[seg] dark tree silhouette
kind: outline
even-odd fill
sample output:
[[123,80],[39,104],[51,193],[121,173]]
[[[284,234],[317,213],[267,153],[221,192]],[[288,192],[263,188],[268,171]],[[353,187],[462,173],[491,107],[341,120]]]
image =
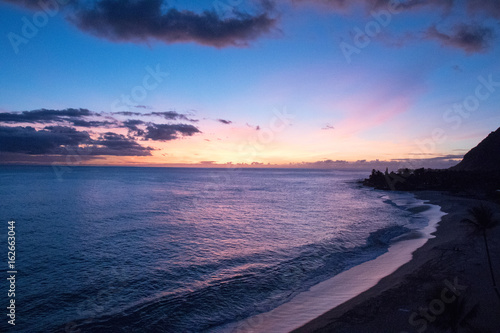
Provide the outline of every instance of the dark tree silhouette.
[[477,231],[482,233],[486,249],[488,260],[489,267],[492,279],[494,289],[499,299],[500,299],[500,294],[496,282],[493,268],[488,244],[486,230],[492,228],[498,224],[497,220],[493,219],[493,211],[488,207],[483,205],[479,205],[481,206],[474,207],[468,210],[468,211],[472,218],[471,219],[467,218],[461,221],[471,224],[475,227]]

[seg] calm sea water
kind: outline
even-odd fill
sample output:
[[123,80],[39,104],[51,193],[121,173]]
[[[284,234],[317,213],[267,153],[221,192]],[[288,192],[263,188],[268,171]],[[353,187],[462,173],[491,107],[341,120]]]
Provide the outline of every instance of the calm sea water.
[[[16,328],[29,332],[141,332],[146,331],[185,332],[216,331],[218,327],[270,310],[288,301],[298,293],[349,268],[385,253],[392,238],[427,225],[425,218],[406,209],[414,200],[410,194],[393,194],[389,200],[384,193],[362,187],[355,181],[367,176],[368,172],[321,170],[248,169],[241,170],[217,169],[73,167],[60,174],[51,167],[0,167],[0,221],[4,235],[0,243],[6,253],[7,220],[16,220],[16,261],[18,273],[16,287]],[[1,320],[0,329],[6,328],[6,320]]]

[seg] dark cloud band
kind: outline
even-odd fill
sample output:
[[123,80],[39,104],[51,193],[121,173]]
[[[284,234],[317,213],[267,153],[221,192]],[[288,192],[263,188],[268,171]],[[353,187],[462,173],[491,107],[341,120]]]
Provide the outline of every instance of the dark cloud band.
[[15,112],[10,112],[0,113],[0,122],[11,123],[46,123],[80,119],[87,116],[99,116],[98,114],[93,112],[86,109],[74,109],[71,108],[62,110],[42,109],[29,111]]
[[191,136],[197,133],[200,133],[200,130],[192,125],[186,124],[149,124],[146,129],[146,132],[144,138],[147,139],[161,141],[168,141],[177,139],[181,136]]
[[71,20],[82,30],[106,39],[120,41],[146,42],[150,40],[158,40],[166,43],[187,42],[193,41],[201,44],[218,47],[235,46],[245,46],[249,41],[254,40],[264,34],[269,32],[277,21],[264,13],[253,16],[240,13],[236,17],[223,19],[214,12],[197,13],[185,10],[180,11],[172,7],[166,11],[162,9],[164,4],[163,0],[134,1],[102,0],[97,2],[90,8],[80,8]]
[[21,153],[33,155],[91,155],[95,156],[99,155],[120,156],[146,156],[151,155],[151,148],[142,146],[133,140],[122,135],[110,132],[101,135],[98,140],[92,140],[88,132],[84,131],[79,131],[71,127],[59,126],[49,126],[39,131],[32,127],[12,127],[0,126],[0,152],[15,153]]
[[491,43],[494,38],[494,32],[491,28],[475,25],[460,24],[455,26],[450,33],[441,32],[434,26],[432,26],[426,31],[425,38],[439,41],[443,45],[449,47],[462,49],[468,53],[484,52],[490,49]]
[[[42,109],[29,111],[0,113],[0,152],[5,154],[52,155],[127,156],[150,156],[153,149],[142,145],[138,142],[145,140],[162,141],[170,141],[202,132],[196,127],[189,124],[158,124],[137,119],[118,120],[109,115],[97,113],[86,109],[76,109],[70,108],[62,110]],[[127,112],[113,113],[122,116],[157,116],[169,121],[179,120],[198,121],[173,111],[153,112],[146,114]],[[120,129],[128,129],[128,136],[117,133]],[[17,125],[32,124],[37,127]],[[86,130],[79,130],[71,126],[75,126]],[[92,120],[93,116],[100,120]]]
[[[251,15],[234,10],[232,16],[227,18],[222,17],[214,11],[205,11],[201,13],[185,10],[179,10],[173,7],[167,8],[168,4],[165,0],[98,0],[94,1],[76,0],[60,0],[65,3],[64,10],[69,21],[83,31],[99,37],[113,41],[126,41],[140,43],[147,43],[151,41],[159,41],[165,43],[191,42],[219,48],[231,46],[246,46],[252,41],[271,31],[277,25],[277,19],[270,16],[269,11],[270,7],[268,1],[261,12]],[[42,10],[38,0],[26,0],[22,1],[6,0],[0,0],[6,2],[26,7],[32,10]]]

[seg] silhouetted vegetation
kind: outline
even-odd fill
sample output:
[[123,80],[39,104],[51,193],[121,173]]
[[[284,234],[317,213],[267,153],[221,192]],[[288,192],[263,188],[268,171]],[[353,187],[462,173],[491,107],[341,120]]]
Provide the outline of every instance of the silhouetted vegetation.
[[396,172],[381,171],[373,170],[369,178],[363,181],[364,185],[384,190],[412,191],[417,190],[436,190],[458,192],[464,192],[476,194],[480,193],[492,197],[496,196],[500,187],[500,171],[465,171],[446,169],[427,169],[422,168],[414,170],[406,169],[401,169]]
[[468,211],[472,218],[471,219],[467,218],[461,222],[466,222],[474,226],[478,232],[482,233],[485,245],[487,257],[494,290],[500,300],[500,293],[496,284],[496,282],[493,268],[489,248],[487,238],[486,230],[495,227],[499,222],[493,218],[493,211],[487,206],[482,205],[480,206],[471,208]]
[[422,168],[413,170],[407,168],[398,170],[398,172],[390,172],[386,169],[385,173],[375,170],[373,170],[369,178],[364,180],[363,184],[369,186],[385,190],[399,190],[403,191],[412,190],[435,190],[457,192],[464,192],[477,195],[479,194],[494,198],[499,198],[500,182],[500,128],[490,134],[475,147],[468,152],[460,163],[448,169],[426,169]]

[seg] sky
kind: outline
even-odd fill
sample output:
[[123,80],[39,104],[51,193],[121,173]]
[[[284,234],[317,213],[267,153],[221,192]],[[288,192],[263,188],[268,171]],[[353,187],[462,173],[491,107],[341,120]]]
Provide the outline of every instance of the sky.
[[500,125],[500,2],[496,0],[274,0],[143,1],[139,0],[0,0],[0,163],[84,165],[205,166],[256,166],[390,168],[446,167],[456,164],[464,154]]

